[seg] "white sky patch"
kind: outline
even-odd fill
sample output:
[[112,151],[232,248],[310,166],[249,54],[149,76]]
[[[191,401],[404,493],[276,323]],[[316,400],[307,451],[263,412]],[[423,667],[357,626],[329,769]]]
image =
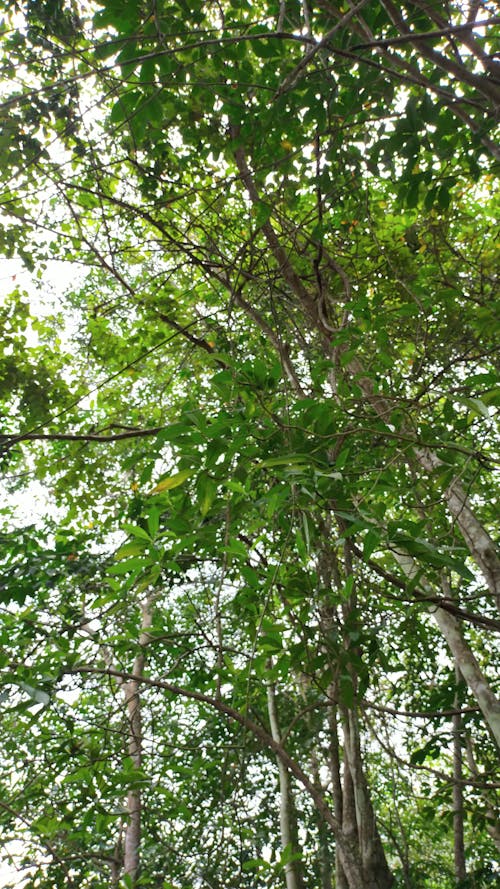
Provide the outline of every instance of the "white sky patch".
[[[29,303],[31,317],[36,320],[48,318],[62,309],[64,294],[70,286],[75,286],[76,281],[84,276],[82,269],[69,262],[57,261],[48,261],[38,280],[24,265],[20,259],[3,259],[2,272],[0,279],[0,307],[16,287],[25,295]],[[0,477],[0,495],[2,506],[11,508],[13,512],[12,523],[21,526],[38,522],[48,516],[57,519],[58,511],[48,495],[46,486],[34,479],[22,492],[9,493]],[[64,326],[58,327],[55,333],[61,342],[61,346],[69,349],[77,328],[76,321],[65,308],[64,317]],[[24,333],[28,350],[35,348],[39,342],[38,334],[29,323]],[[7,354],[4,345],[0,340],[0,354]],[[29,470],[34,471],[34,463],[28,458]]]
[[0,863],[0,887],[12,885],[19,889],[25,886],[28,880],[33,874],[34,866],[20,869],[7,859],[14,861],[25,853],[25,849],[22,841],[16,840],[6,844],[3,849],[2,855],[4,859]]

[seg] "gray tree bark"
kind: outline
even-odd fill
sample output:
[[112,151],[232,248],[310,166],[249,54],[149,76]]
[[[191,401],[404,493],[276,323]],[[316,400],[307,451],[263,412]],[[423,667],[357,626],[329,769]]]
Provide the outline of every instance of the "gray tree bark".
[[367,882],[371,880],[378,889],[390,889],[393,885],[394,879],[388,866],[377,825],[366,778],[363,768],[359,732],[358,718],[355,710],[351,708],[346,710],[344,727],[345,747],[345,769],[349,771],[351,777],[354,806],[354,815],[357,827],[358,839],[363,872]]
[[[462,783],[463,775],[463,745],[462,740],[463,728],[461,714],[457,712],[452,716],[453,732],[453,820],[455,880],[457,884],[466,879],[466,863],[465,854],[464,831],[463,787]],[[460,702],[458,694],[455,694],[454,709],[459,710]],[[459,668],[455,666],[455,673],[457,685],[461,677]]]
[[[132,679],[123,684],[123,689],[128,720],[128,752],[136,769],[141,768],[143,739],[140,690],[140,680],[143,675],[145,663],[144,647],[149,639],[148,632],[152,622],[152,603],[149,599],[141,607],[141,630],[139,640],[139,652],[134,661],[132,673],[137,679]],[[125,832],[124,847],[124,874],[130,878],[132,886],[136,885],[139,874],[140,863],[141,817],[142,801],[140,789],[130,789],[127,795],[127,808],[129,819]]]
[[[282,849],[288,848],[294,853],[298,852],[296,820],[289,772],[282,760],[277,756],[280,794],[280,832]],[[275,687],[273,683],[268,683],[267,690],[268,715],[272,738],[281,745],[281,735],[276,702]],[[285,863],[285,871],[286,889],[304,889],[300,870],[300,863],[297,859]],[[271,660],[268,666],[272,666]]]
[[[452,615],[441,607],[433,605],[429,607],[429,611],[445,639],[456,665],[483,713],[485,721],[493,737],[500,749],[500,702],[496,697],[463,635],[459,621]],[[410,579],[415,577],[417,571],[413,558],[406,552],[394,552],[394,556],[404,572]]]

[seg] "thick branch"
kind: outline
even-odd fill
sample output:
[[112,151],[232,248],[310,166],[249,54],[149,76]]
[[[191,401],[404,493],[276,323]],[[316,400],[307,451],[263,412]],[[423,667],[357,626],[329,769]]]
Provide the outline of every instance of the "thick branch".
[[[459,622],[442,607],[429,607],[429,611],[445,639],[456,665],[483,713],[486,724],[500,749],[500,702],[496,697],[491,688],[468,644],[462,634]],[[405,552],[395,552],[394,554],[404,573],[411,578],[415,576],[417,570],[413,558]]]
[[[450,36],[458,34],[469,33],[474,29],[480,27],[492,26],[500,23],[500,17],[494,17],[476,22],[445,26],[434,30],[423,32],[409,32],[394,38],[388,38],[357,44],[351,48],[353,51],[370,48],[392,46],[415,41],[428,40],[445,36]],[[427,3],[424,8],[429,9]]]
[[133,429],[118,433],[107,435],[96,433],[40,433],[36,432],[5,434],[0,435],[0,443],[18,443],[24,441],[49,440],[58,441],[112,442],[121,440],[146,437],[156,435],[167,427],[162,426],[139,429]]

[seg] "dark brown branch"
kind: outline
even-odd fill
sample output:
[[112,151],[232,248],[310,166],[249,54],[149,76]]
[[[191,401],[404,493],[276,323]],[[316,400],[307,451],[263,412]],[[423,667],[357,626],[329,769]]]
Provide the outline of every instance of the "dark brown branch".
[[47,440],[65,441],[112,442],[121,440],[151,436],[156,435],[161,431],[168,427],[164,426],[159,426],[142,429],[135,429],[119,433],[109,435],[105,435],[97,433],[40,433],[36,432],[4,434],[0,435],[0,444],[7,442],[17,443],[22,441]]
[[481,93],[497,106],[500,100],[500,90],[490,79],[469,71],[464,65],[444,56],[426,45],[425,41],[419,42],[418,35],[411,32],[406,21],[401,15],[397,6],[390,0],[382,0],[385,10],[401,36],[405,36],[411,44],[417,44],[420,53],[437,67],[445,71],[459,81],[467,84]]
[[413,32],[393,38],[382,39],[364,43],[358,44],[350,48],[353,51],[380,47],[384,48],[409,42],[431,39],[456,34],[462,32],[467,32],[479,27],[500,24],[500,17],[494,17],[489,19],[459,25],[440,28],[425,32]]

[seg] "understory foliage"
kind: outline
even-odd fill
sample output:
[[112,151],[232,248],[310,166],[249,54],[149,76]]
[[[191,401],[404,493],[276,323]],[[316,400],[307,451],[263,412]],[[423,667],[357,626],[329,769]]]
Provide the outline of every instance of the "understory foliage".
[[497,698],[500,569],[493,545],[496,377],[496,126],[500,105],[498,11],[492,2],[360,0],[217,0],[3,0],[2,8],[0,241],[8,270],[0,310],[4,342],[0,362],[2,505],[0,576],[1,755],[0,814],[5,860],[21,870],[8,884],[29,889],[127,887],[131,889],[318,889],[483,889],[497,884],[500,705]]

